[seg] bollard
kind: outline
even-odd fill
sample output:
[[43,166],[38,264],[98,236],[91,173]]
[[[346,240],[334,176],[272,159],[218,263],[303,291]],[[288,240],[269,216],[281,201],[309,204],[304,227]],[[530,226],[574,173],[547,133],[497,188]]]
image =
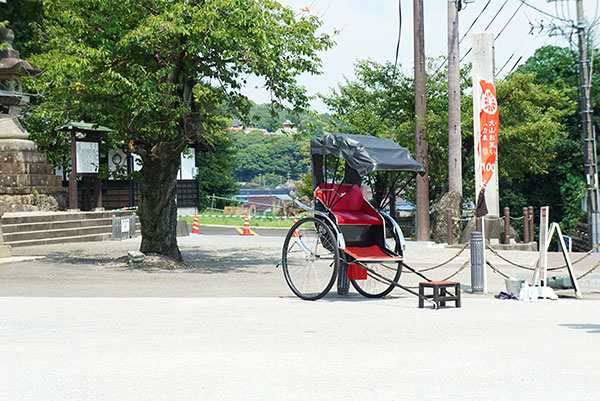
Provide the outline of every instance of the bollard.
[[481,232],[475,231],[471,233],[471,241],[470,245],[471,255],[471,288],[473,293],[483,293],[484,289],[484,250],[483,237]]
[[453,242],[453,229],[452,210],[447,208],[446,212],[447,232],[447,244],[452,246]]
[[506,244],[510,244],[510,208],[505,206],[504,211],[504,236],[503,243]]
[[529,216],[527,207],[523,207],[523,241],[524,243],[528,243],[530,242],[529,235],[529,220],[528,216]]
[[529,206],[528,208],[529,226],[529,239],[530,243],[535,241],[534,228],[534,210],[533,206]]

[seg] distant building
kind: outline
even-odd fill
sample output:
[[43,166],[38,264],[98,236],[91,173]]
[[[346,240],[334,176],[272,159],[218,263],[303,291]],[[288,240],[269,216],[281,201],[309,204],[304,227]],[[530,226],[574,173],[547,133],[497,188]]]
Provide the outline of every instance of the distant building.
[[234,120],[229,127],[222,131],[229,132],[243,132],[244,134],[248,134],[254,132],[259,132],[266,136],[282,135],[291,136],[297,134],[297,129],[293,127],[293,123],[289,120],[287,120],[283,123],[283,127],[273,132],[271,132],[265,129],[257,128],[253,122],[249,122],[248,126],[244,126],[243,122],[240,120]]
[[260,132],[266,135],[268,135],[269,134],[267,130],[258,128],[255,127],[253,122],[249,122],[249,126],[245,127],[242,121],[238,120],[234,120],[231,124],[229,128],[224,129],[223,131],[230,132],[243,132],[244,134],[248,134],[254,132]]
[[283,124],[283,128],[278,129],[273,135],[284,135],[291,136],[297,134],[297,128],[293,128],[293,124],[290,120],[286,120]]

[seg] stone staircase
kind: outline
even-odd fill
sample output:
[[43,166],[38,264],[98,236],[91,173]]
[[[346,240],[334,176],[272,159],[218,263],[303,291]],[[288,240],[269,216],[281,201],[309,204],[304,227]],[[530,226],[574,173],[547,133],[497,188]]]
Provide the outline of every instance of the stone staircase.
[[[4,244],[12,247],[29,246],[75,242],[100,241],[112,239],[112,216],[131,216],[134,211],[120,210],[113,211],[87,212],[47,212],[7,213],[1,217],[1,228]],[[139,218],[136,222],[136,231],[139,235],[140,227]]]

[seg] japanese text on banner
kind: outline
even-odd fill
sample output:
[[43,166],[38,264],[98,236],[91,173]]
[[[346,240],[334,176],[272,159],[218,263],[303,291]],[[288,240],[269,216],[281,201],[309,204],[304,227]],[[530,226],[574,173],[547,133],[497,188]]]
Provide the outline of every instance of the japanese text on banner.
[[481,160],[482,187],[485,187],[490,180],[494,173],[495,169],[497,155],[498,133],[499,118],[497,102],[494,85],[484,80],[480,80],[483,96],[482,108],[480,111],[480,133],[479,152]]

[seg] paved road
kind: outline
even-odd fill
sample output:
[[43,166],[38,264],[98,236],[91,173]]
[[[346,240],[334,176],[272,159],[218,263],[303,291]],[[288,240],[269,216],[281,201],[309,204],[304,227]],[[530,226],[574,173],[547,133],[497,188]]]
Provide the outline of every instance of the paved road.
[[416,308],[413,299],[366,300],[357,298],[307,302],[292,298],[5,298],[0,298],[2,329],[0,333],[0,398],[4,400],[112,400],[474,400],[598,400],[600,385],[597,376],[600,330],[600,301],[565,301],[530,303],[468,297],[461,309],[450,308],[437,311]]
[[[46,259],[29,262],[0,265],[0,296],[141,297],[222,297],[257,297],[288,296],[290,292],[285,283],[281,270],[275,267],[280,260],[283,235],[266,236],[214,235],[203,234],[179,238],[178,243],[189,268],[174,270],[143,270],[131,268],[120,261],[128,251],[139,249],[139,238],[130,240],[95,243],[51,245],[13,249],[15,255],[45,255]],[[406,264],[418,269],[434,266],[456,255],[458,251],[429,243],[409,242],[406,254]],[[455,273],[470,257],[468,248],[449,264],[426,273],[427,277],[437,280],[443,279]],[[487,257],[498,270],[509,276],[531,281],[532,272],[511,265],[488,252]],[[600,268],[579,282],[585,297],[589,299],[600,299]],[[538,256],[535,252],[513,252],[501,252],[504,257],[525,266],[534,266]],[[489,294],[495,294],[506,289],[503,277],[487,268]],[[600,261],[600,254],[596,254],[575,265],[576,274],[580,275]],[[470,289],[470,271],[468,267],[452,278],[462,283],[467,297]],[[413,274],[404,274],[400,283],[415,287],[421,279]],[[550,266],[560,265],[562,261],[557,253],[550,256]],[[561,296],[570,297],[574,295],[572,290],[559,291]],[[399,289],[391,293],[396,296],[405,296]],[[564,270],[552,274],[567,274]],[[574,261],[580,256],[572,255]]]
[[[18,255],[46,255],[42,260],[0,265],[0,361],[0,400],[312,400],[348,399],[353,400],[469,400],[474,399],[597,400],[600,389],[597,372],[600,349],[600,300],[599,271],[583,280],[585,301],[574,300],[572,291],[563,291],[564,299],[531,303],[494,299],[491,294],[504,289],[503,278],[488,271],[490,295],[465,295],[462,309],[418,309],[416,298],[395,290],[390,299],[368,300],[353,293],[345,298],[332,295],[313,303],[293,297],[276,265],[280,257],[281,236],[204,235],[180,238],[180,246],[189,268],[176,270],[132,269],[120,261],[127,251],[139,248],[139,239],[14,249]],[[432,266],[456,254],[458,250],[422,243],[408,243],[407,262],[417,268]],[[467,250],[449,265],[427,273],[437,280],[456,271],[469,256]],[[495,267],[517,277],[530,278],[531,273],[508,265],[490,255]],[[508,252],[503,255],[528,266],[535,262],[536,253]],[[471,276],[467,268],[456,276],[467,291]],[[598,258],[596,254],[576,268],[581,272]],[[418,279],[405,274],[401,282],[415,285]]]

